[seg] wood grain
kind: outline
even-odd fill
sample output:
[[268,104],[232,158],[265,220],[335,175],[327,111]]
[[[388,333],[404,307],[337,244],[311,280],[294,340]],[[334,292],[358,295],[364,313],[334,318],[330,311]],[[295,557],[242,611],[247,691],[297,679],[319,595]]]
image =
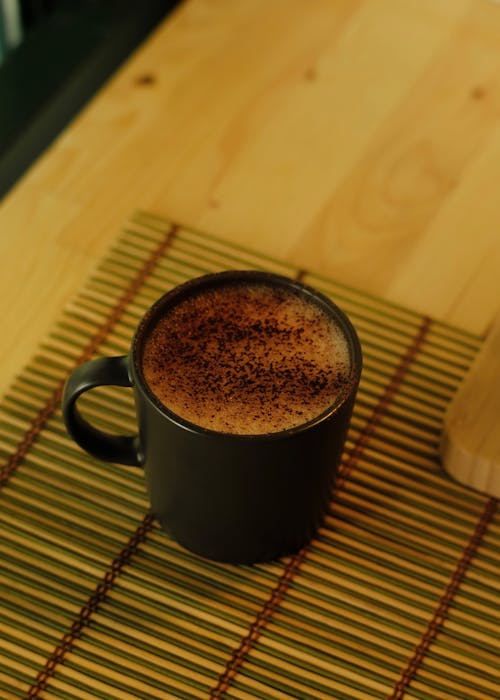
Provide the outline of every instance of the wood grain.
[[123,222],[138,207],[208,230],[230,240],[329,275],[474,332],[485,333],[497,310],[500,255],[500,201],[497,184],[500,174],[500,5],[486,0],[338,0],[275,0],[271,3],[260,0],[189,0],[167,19],[75,119],[0,205],[0,309],[4,339],[0,351],[0,391],[9,383],[107,249]]

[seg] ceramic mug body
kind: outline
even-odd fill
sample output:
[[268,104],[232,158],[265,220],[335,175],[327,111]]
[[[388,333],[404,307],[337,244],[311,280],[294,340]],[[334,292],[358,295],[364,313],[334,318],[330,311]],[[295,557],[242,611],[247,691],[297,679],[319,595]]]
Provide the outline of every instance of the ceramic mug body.
[[[78,444],[97,459],[137,466],[144,470],[152,510],[165,530],[190,551],[211,559],[234,563],[252,563],[271,560],[299,551],[315,533],[327,510],[346,437],[361,372],[361,348],[356,332],[345,314],[326,297],[306,285],[278,275],[254,271],[231,271],[197,278],[167,293],[146,314],[137,329],[128,356],[102,358],[85,363],[73,372],[66,385],[63,400],[63,414],[68,431]],[[199,426],[177,415],[155,397],[144,377],[142,366],[143,346],[148,330],[156,318],[188,295],[229,280],[265,284],[288,289],[321,307],[341,329],[347,341],[350,357],[348,389],[323,412],[307,423],[282,431],[251,435],[220,432]],[[105,384],[133,387],[139,434],[128,437],[107,435],[85,421],[77,409],[77,396],[90,389]]]

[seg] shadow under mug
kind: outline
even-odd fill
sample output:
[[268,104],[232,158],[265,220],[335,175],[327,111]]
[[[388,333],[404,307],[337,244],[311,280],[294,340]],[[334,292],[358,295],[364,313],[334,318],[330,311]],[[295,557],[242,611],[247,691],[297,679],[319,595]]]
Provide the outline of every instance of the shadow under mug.
[[[63,416],[68,432],[79,445],[95,458],[143,468],[152,509],[164,529],[190,551],[213,560],[247,564],[272,560],[299,551],[315,533],[327,511],[351,416],[362,365],[361,347],[355,330],[347,317],[330,299],[308,286],[276,274],[254,271],[229,271],[196,278],[168,292],[151,307],[138,326],[128,356],[101,358],[84,363],[73,371],[66,384],[63,399]],[[347,391],[325,411],[308,423],[280,432],[252,435],[229,434],[200,427],[181,418],[158,401],[145,382],[141,366],[141,355],[144,338],[157,317],[187,296],[229,281],[261,282],[292,291],[325,311],[341,329],[347,341],[351,360]],[[83,392],[102,385],[133,387],[138,425],[137,436],[111,436],[90,425],[79,412],[76,401]]]

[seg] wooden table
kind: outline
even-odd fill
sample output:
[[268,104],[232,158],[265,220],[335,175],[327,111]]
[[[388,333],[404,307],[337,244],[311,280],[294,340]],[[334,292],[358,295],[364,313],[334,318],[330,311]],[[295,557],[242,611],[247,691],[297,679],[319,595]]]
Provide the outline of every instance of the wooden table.
[[63,133],[0,204],[0,297],[3,339],[0,350],[0,390],[4,390],[106,250],[122,225],[135,208],[150,210],[323,273],[475,332],[486,332],[498,308],[500,256],[500,5],[490,0],[380,0],[376,2],[284,0],[189,0],[168,18]]

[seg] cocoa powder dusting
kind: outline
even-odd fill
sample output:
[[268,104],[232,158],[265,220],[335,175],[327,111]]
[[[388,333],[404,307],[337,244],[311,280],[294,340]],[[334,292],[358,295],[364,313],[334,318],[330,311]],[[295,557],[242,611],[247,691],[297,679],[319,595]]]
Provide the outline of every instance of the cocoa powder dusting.
[[307,422],[326,410],[349,385],[349,353],[344,335],[334,322],[318,307],[291,291],[271,287],[264,284],[232,283],[204,291],[181,301],[157,321],[146,340],[143,352],[143,374],[151,390],[158,400],[179,416],[202,427],[224,432],[240,434],[259,434],[284,430]]

